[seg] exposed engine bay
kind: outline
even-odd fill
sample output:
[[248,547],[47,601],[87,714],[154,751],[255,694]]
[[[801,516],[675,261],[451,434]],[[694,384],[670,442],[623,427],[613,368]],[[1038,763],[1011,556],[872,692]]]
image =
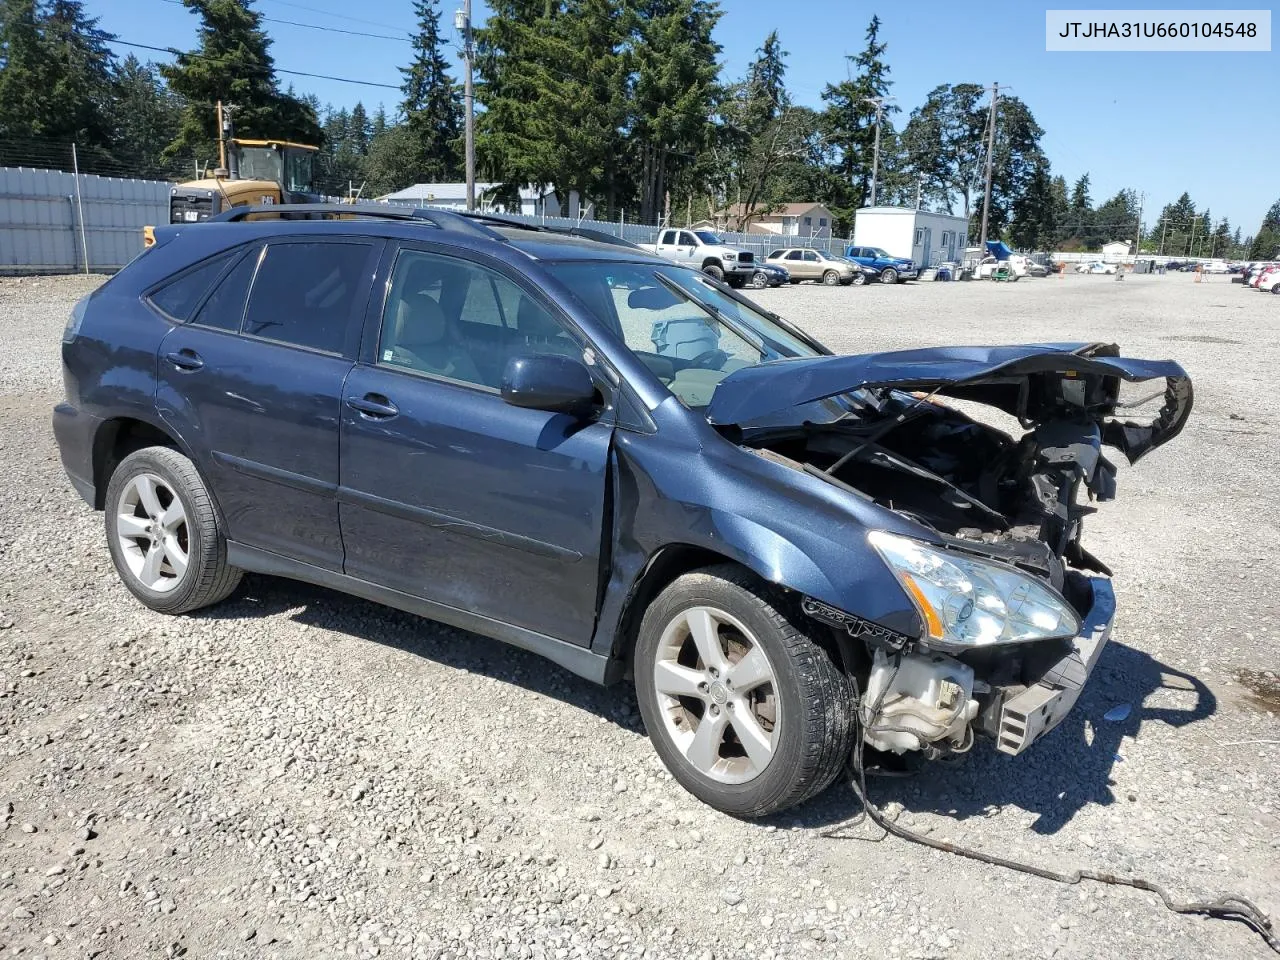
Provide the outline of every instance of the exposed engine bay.
[[[994,737],[1001,752],[1019,753],[1069,712],[1108,637],[1114,601],[1108,580],[1093,575],[1111,572],[1081,544],[1085,518],[1116,495],[1116,469],[1101,448],[1111,446],[1132,462],[1179,433],[1193,404],[1191,382],[1176,364],[1123,360],[1114,345],[1092,345],[1033,351],[952,379],[920,376],[919,365],[880,383],[863,382],[850,392],[806,401],[806,419],[787,423],[774,414],[758,426],[740,425],[739,443],[762,456],[806,472],[907,517],[932,531],[960,565],[974,556],[1008,566],[1050,585],[1079,615],[1076,636],[970,645],[886,634],[870,625],[853,623],[829,605],[805,598],[806,612],[865,640],[862,720],[867,744],[884,751],[922,750],[930,755],[968,750],[976,730]],[[1149,423],[1119,422],[1121,380],[1147,380],[1164,378],[1165,388],[1128,406],[1161,405]],[[1023,432],[1016,436],[974,419],[945,401],[945,397],[987,404],[1015,417]],[[973,368],[975,357],[961,357],[956,366]]]

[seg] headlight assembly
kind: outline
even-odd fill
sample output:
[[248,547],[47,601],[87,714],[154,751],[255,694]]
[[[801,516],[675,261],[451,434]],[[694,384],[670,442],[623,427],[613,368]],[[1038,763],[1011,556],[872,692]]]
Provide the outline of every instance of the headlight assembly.
[[1080,630],[1080,620],[1060,595],[1042,583],[1008,565],[926,545],[922,542],[882,531],[873,531],[867,536],[918,609],[925,624],[924,640],[936,648],[960,650],[1003,644],[1075,636]]

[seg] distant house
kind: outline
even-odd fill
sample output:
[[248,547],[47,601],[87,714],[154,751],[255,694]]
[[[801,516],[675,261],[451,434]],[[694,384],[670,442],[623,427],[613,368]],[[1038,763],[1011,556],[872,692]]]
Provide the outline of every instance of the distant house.
[[1133,247],[1128,242],[1120,241],[1113,241],[1102,245],[1103,259],[1106,262],[1117,262],[1130,255]]
[[854,245],[879,247],[892,256],[911,259],[922,267],[933,266],[943,262],[961,262],[967,242],[968,220],[964,217],[904,207],[877,206],[860,208],[855,214]]
[[826,239],[831,237],[834,215],[824,204],[812,202],[801,202],[776,205],[760,205],[747,214],[744,205],[736,204],[717,214],[714,223],[706,222],[709,227],[731,231],[775,236]]
[[[476,207],[485,212],[522,214],[530,216],[567,216],[576,218],[583,214],[576,191],[570,192],[568,210],[564,210],[556,192],[548,187],[529,185],[518,190],[519,207],[509,200],[504,202],[500,195],[502,184],[476,182]],[[464,210],[466,206],[466,183],[420,183],[377,198],[385,201]],[[591,208],[589,204],[584,216],[591,216]]]

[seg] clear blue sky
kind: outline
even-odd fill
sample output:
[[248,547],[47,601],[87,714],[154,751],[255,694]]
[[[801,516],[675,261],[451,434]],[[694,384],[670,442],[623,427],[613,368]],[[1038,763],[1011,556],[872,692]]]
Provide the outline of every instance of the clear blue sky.
[[[1273,102],[1280,73],[1280,53],[1046,53],[1044,9],[1072,6],[995,0],[969,5],[914,3],[874,4],[820,0],[781,4],[774,0],[721,0],[724,14],[716,32],[728,78],[740,75],[769,30],[776,28],[789,57],[788,85],[799,102],[818,107],[823,86],[846,76],[846,55],[860,50],[869,16],[878,12],[899,107],[896,126],[940,83],[1000,83],[1026,102],[1046,132],[1043,144],[1055,171],[1071,180],[1088,171],[1095,203],[1128,186],[1146,194],[1146,222],[1153,223],[1161,206],[1188,190],[1199,207],[1209,206],[1215,220],[1225,215],[1247,235],[1255,232],[1267,207],[1279,197],[1280,124],[1261,105]],[[409,49],[404,41],[368,38],[268,22],[277,67],[397,86]],[[263,16],[343,30],[405,35],[414,27],[410,0],[254,0]],[[88,11],[121,40],[164,47],[194,48],[197,18],[174,0],[87,0]],[[282,75],[280,79],[336,105],[385,103],[392,112],[399,98],[397,90]],[[1125,9],[1232,8],[1201,0],[1197,6],[1168,1],[1157,5],[1135,2],[1112,4]],[[454,44],[453,2],[443,0],[442,32]],[[132,51],[144,59],[167,59],[161,54],[119,46],[121,56]],[[479,0],[473,16],[480,23],[487,11]]]

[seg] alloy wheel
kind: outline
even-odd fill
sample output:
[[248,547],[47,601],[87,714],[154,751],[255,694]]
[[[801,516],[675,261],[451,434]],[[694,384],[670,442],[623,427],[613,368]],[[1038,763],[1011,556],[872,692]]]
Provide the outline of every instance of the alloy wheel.
[[715,607],[697,606],[680,612],[664,629],[653,668],[654,684],[665,729],[681,754],[698,772],[718,782],[734,784],[749,782],[763,773],[773,756],[781,721],[774,669],[762,645],[738,619]]
[[156,474],[142,473],[129,480],[116,505],[116,531],[121,555],[131,574],[147,589],[157,592],[169,592],[181,583],[189,563],[189,531],[187,514],[181,500],[165,480]]

